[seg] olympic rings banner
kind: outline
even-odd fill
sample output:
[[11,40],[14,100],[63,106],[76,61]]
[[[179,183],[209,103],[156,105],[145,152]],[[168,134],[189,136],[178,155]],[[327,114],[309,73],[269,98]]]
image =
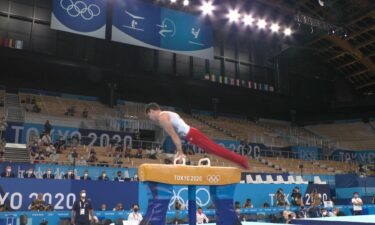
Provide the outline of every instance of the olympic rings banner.
[[162,7],[136,0],[114,0],[113,11],[112,40],[118,42],[144,47],[161,50],[208,59],[213,59],[213,35],[212,26],[197,16],[190,14]]
[[53,5],[51,23],[51,28],[53,29],[79,34],[98,38],[105,39],[106,31],[107,9],[107,1],[103,0],[53,0]]
[[[330,197],[330,192],[329,185],[303,184],[237,184],[234,196],[234,201],[239,201],[242,206],[245,203],[246,199],[250,198],[255,208],[261,208],[264,203],[267,203],[271,206],[276,206],[275,197],[274,198],[276,192],[280,187],[284,190],[286,201],[291,203],[291,194],[293,189],[298,186],[303,196],[305,206],[311,206],[311,198],[310,194],[315,187],[322,196],[322,200],[327,201]],[[175,185],[173,188],[173,196],[168,206],[168,210],[174,210],[175,201],[179,201],[184,207],[188,207],[188,186],[179,186]],[[198,206],[207,209],[212,205],[212,198],[209,186],[198,186],[196,192],[196,202]],[[146,209],[148,200],[146,193],[150,191],[146,185],[142,183],[139,183],[139,203],[142,209]]]

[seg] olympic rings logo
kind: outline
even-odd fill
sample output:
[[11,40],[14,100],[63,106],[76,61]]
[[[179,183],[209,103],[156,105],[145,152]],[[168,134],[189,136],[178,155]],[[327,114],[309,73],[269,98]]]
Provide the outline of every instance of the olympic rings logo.
[[91,4],[87,5],[85,2],[81,1],[77,1],[73,2],[73,0],[60,0],[60,4],[61,8],[65,10],[69,16],[74,17],[74,18],[79,16],[83,19],[88,21],[93,19],[95,17],[100,15],[101,11],[99,6],[95,4]]
[[220,175],[208,175],[207,178],[208,182],[212,184],[217,183],[220,181]]
[[[196,191],[196,203],[199,207],[203,207],[207,206],[210,202],[211,198],[209,191],[205,188],[198,188]],[[174,189],[173,192],[173,196],[168,206],[168,208],[169,210],[174,207],[175,202],[177,201],[181,204],[187,207],[185,208],[188,209],[188,201],[185,201],[182,196],[182,192],[188,190],[188,188],[184,187],[186,188],[182,188],[176,193]],[[204,194],[199,195],[202,191]],[[202,196],[202,200],[201,198]],[[207,197],[207,201],[206,199]]]

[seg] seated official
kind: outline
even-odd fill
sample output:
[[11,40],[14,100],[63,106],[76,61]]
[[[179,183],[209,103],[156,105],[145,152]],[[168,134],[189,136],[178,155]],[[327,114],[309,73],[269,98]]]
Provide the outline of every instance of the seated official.
[[35,179],[36,177],[34,173],[33,174],[33,169],[31,168],[26,172],[24,173],[23,177],[27,179]]
[[54,179],[55,178],[54,175],[54,173],[53,175],[51,169],[47,169],[47,171],[44,175],[43,173],[43,179]]
[[91,180],[91,177],[89,175],[87,170],[85,170],[84,173],[84,175],[79,178],[82,180]]
[[1,175],[2,178],[15,178],[15,174],[11,172],[13,171],[12,170],[11,166],[6,166],[6,168],[5,173],[4,171]]

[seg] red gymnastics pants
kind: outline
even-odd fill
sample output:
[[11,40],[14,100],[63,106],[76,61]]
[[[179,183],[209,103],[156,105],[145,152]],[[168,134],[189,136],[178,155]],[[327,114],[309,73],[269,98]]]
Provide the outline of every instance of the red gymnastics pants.
[[186,136],[186,140],[207,152],[208,153],[214,154],[228,160],[233,162],[239,165],[243,168],[245,169],[249,169],[248,161],[246,157],[242,156],[231,151],[214,142],[211,140],[201,132],[195,128],[191,127],[187,135]]

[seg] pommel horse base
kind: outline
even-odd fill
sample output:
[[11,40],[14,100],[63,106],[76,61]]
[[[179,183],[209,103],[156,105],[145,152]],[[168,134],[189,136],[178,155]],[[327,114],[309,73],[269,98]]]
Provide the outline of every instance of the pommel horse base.
[[[236,184],[240,182],[241,176],[241,172],[238,168],[228,167],[211,167],[209,159],[201,159],[197,166],[187,166],[184,159],[182,164],[176,164],[176,159],[173,165],[143,164],[139,167],[138,172],[140,181],[147,184],[151,192],[149,196],[148,208],[145,216],[140,225],[166,225],[166,215],[170,201],[173,196],[173,185],[188,185],[189,225],[196,225],[196,186],[210,186],[210,191],[211,197],[216,207],[217,225],[240,225],[241,223],[235,212],[233,204],[233,197]],[[202,165],[202,161],[208,161],[208,165]]]

